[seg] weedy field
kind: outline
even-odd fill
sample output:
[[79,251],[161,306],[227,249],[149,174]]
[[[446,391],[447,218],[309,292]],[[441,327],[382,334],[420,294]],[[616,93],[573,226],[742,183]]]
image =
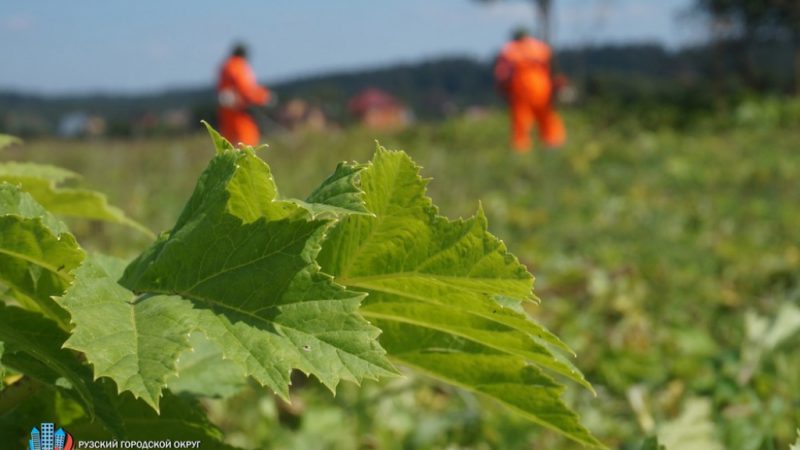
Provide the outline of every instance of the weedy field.
[[[774,103],[745,107],[726,120],[712,120],[687,129],[645,126],[634,116],[611,121],[599,110],[566,113],[571,140],[562,150],[515,155],[507,147],[507,121],[499,112],[481,120],[457,119],[381,135],[359,128],[323,133],[302,133],[272,136],[260,154],[273,168],[282,196],[302,198],[342,160],[369,161],[378,140],[386,148],[406,150],[424,168],[423,175],[430,177],[429,194],[447,217],[469,216],[482,206],[491,228],[536,276],[535,292],[543,303],[530,312],[578,352],[576,362],[598,393],[569,389],[566,401],[580,413],[584,424],[610,448],[639,449],[646,436],[657,435],[666,449],[787,449],[796,439],[800,415],[800,206],[800,115],[771,114]],[[391,449],[436,448],[568,449],[576,445],[472,394],[412,376],[359,389],[346,383],[334,399],[311,379],[293,394],[297,401],[288,408],[262,389],[249,386],[235,397],[206,401],[211,418],[224,429],[231,444],[261,448]],[[84,184],[108,194],[112,202],[156,232],[171,227],[214,150],[205,134],[190,137],[120,141],[32,141],[0,153],[1,160],[34,161],[62,166],[84,175]],[[69,224],[84,246],[124,257],[137,254],[150,243],[142,235],[114,225],[77,222]],[[797,104],[786,104],[781,111],[798,111]]]

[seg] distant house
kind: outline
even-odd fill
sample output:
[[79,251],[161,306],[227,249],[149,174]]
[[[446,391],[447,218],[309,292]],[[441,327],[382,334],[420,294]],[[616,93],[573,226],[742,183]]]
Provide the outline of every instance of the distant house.
[[159,131],[161,124],[161,117],[156,113],[150,111],[141,114],[132,121],[131,126],[134,135],[140,136],[153,134]]
[[324,113],[320,107],[312,105],[301,99],[294,98],[289,101],[280,109],[279,118],[281,124],[290,130],[306,129],[316,131],[322,131],[328,128],[330,125]]
[[59,135],[63,137],[73,138],[78,137],[94,137],[104,135],[106,131],[106,121],[103,117],[97,116],[93,116],[83,112],[72,112],[63,116],[59,121],[57,130]]
[[191,109],[184,107],[162,110],[149,110],[141,113],[134,117],[129,123],[131,133],[136,136],[173,135],[185,133],[191,130],[193,117]]
[[362,91],[348,102],[348,110],[354,116],[366,127],[377,129],[393,129],[402,128],[408,125],[411,121],[412,116],[410,110],[391,94],[376,88],[369,88]]
[[189,108],[175,108],[173,109],[169,109],[161,113],[161,125],[167,132],[184,132],[190,129],[192,124],[192,114]]
[[486,119],[490,114],[490,110],[488,107],[480,105],[473,105],[466,108],[463,114],[464,118],[471,121],[481,121]]

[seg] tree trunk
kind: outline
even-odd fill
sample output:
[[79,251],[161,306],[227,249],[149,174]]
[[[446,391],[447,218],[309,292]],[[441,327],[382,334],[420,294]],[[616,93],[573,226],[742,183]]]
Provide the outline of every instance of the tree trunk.
[[800,97],[800,31],[794,32],[794,73],[795,95]]
[[536,8],[542,40],[550,45],[551,42],[551,12],[552,0],[533,0]]
[[759,90],[762,86],[759,85],[758,75],[755,66],[752,50],[752,46],[755,39],[755,34],[753,29],[748,27],[745,32],[743,37],[737,40],[735,47],[736,51],[740,56],[739,70],[745,85],[749,89]]
[[724,21],[718,17],[712,18],[712,44],[713,62],[711,71],[713,79],[712,88],[716,102],[718,107],[725,109],[727,105],[725,93],[727,82],[726,57],[726,50],[724,34]]

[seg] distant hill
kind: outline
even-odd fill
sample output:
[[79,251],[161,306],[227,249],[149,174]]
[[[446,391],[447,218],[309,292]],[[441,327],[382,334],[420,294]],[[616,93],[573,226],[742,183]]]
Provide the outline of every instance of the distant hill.
[[[370,69],[364,69],[319,75],[269,85],[283,102],[293,98],[300,98],[321,106],[328,116],[337,122],[348,122],[346,104],[348,99],[366,87],[377,87],[394,95],[411,107],[417,117],[423,120],[440,118],[460,111],[470,106],[486,106],[499,105],[500,101],[494,90],[490,62],[461,57],[448,57],[434,60]],[[672,51],[655,44],[601,46],[562,50],[557,55],[557,69],[567,74],[588,96],[633,98],[654,93],[708,85],[719,61],[710,57],[711,50],[703,47]],[[0,91],[0,131],[23,135],[55,132],[62,117],[79,112],[102,117],[108,122],[110,133],[127,133],[130,127],[150,115],[174,110],[190,115],[189,123],[196,124],[200,118],[213,119],[215,115],[215,97],[212,85],[137,95],[97,95],[47,96]],[[791,49],[772,46],[756,51],[758,67],[780,83],[787,83],[791,69]],[[733,65],[736,61],[722,60],[723,67]]]
[[[274,84],[266,83],[283,102],[296,97],[323,106],[326,113],[337,120],[346,120],[346,104],[348,99],[367,87],[377,87],[391,93],[411,106],[418,116],[424,119],[439,117],[456,108],[474,104],[490,104],[497,101],[493,92],[490,67],[487,63],[465,58],[443,58],[434,61],[320,75]],[[161,92],[138,95],[106,95],[44,96],[0,91],[0,130],[10,128],[3,118],[10,115],[18,117],[36,116],[50,128],[64,115],[76,110],[102,116],[111,122],[130,121],[149,112],[186,108],[199,118],[214,118],[216,99],[212,86],[194,88],[168,90]]]

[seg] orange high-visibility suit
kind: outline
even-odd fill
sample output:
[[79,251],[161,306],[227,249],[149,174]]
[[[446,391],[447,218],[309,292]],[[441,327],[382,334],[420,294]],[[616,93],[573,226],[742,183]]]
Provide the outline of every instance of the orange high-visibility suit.
[[554,111],[551,99],[554,91],[550,66],[552,53],[550,47],[543,42],[525,35],[508,43],[502,50],[494,69],[495,79],[506,95],[509,103],[512,129],[512,147],[518,152],[523,153],[531,150],[532,144],[530,135],[533,124],[537,123],[540,139],[546,146],[557,147],[565,143],[566,131],[560,116]]
[[256,123],[246,109],[254,105],[265,105],[271,96],[269,90],[258,85],[252,70],[244,57],[240,56],[232,56],[225,61],[222,67],[217,88],[219,103],[219,121],[220,133],[233,144],[243,143],[252,146],[258,145],[260,138],[259,130]]

